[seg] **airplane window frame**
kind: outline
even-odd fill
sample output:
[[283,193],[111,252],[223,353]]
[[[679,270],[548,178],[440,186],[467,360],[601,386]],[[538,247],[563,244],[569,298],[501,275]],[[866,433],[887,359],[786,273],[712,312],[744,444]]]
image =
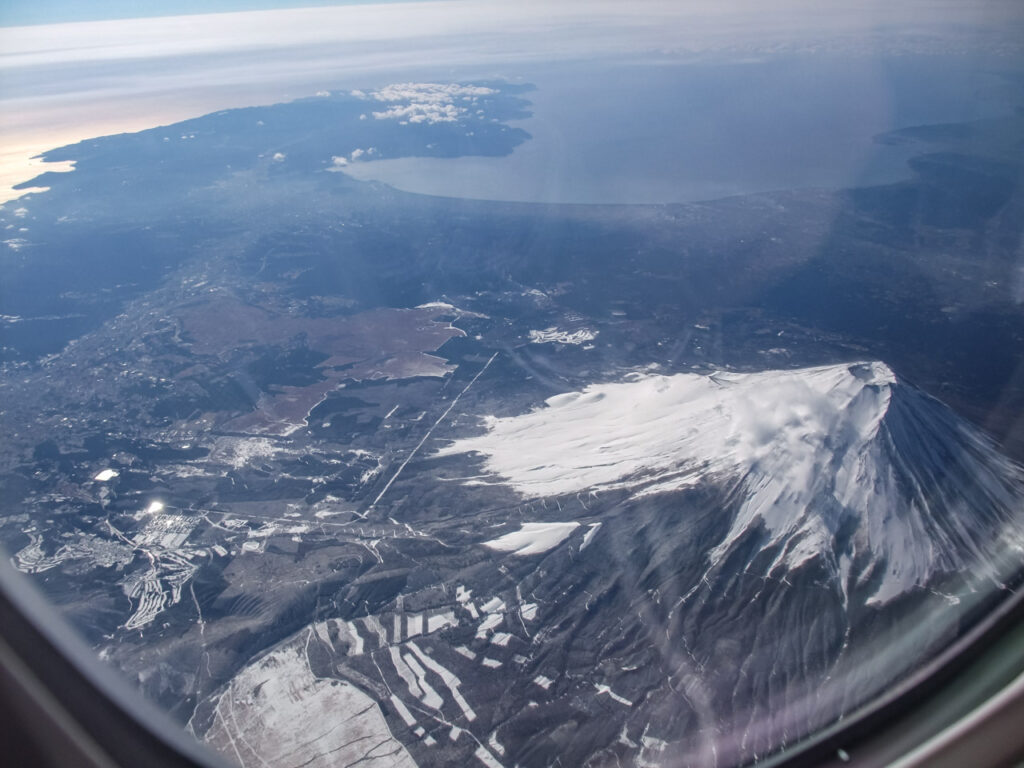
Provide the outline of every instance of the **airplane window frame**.
[[[27,577],[16,571],[5,554],[0,570],[0,714],[20,725],[19,734],[8,733],[7,753],[46,760],[42,765],[110,768],[145,765],[155,768],[229,768],[221,757],[189,737],[185,729],[145,699],[112,668],[105,666]],[[945,651],[888,692],[833,725],[785,750],[752,764],[765,768],[832,768],[900,764],[901,768],[939,765],[943,733],[961,723],[960,733],[953,733],[954,755],[970,754],[977,768],[997,768],[1024,757],[1024,735],[1011,727],[1024,713],[1024,577],[1007,588],[1010,594]],[[991,703],[987,719],[970,716]],[[956,766],[947,759],[942,765]]]

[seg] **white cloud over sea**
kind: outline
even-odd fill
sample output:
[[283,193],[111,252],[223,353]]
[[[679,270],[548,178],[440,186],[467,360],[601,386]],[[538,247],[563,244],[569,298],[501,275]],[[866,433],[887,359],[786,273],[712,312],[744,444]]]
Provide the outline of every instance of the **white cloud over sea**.
[[392,119],[404,124],[455,122],[474,109],[479,97],[494,94],[496,90],[488,87],[450,83],[402,83],[387,86],[371,93],[372,99],[389,104],[385,110],[371,112],[375,119]]

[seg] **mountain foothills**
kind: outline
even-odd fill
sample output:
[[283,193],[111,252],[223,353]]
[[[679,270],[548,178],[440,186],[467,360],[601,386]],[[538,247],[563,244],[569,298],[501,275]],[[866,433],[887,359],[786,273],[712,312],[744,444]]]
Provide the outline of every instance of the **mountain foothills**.
[[418,196],[346,176],[346,167],[384,157],[507,155],[530,136],[508,123],[528,115],[527,85],[409,83],[217,114],[136,134],[106,137],[47,153],[76,167],[32,182],[48,186],[0,209],[4,279],[0,541],[103,657],[198,737],[240,765],[729,765],[773,754],[846,715],[921,667],[1018,586],[1024,540],[1021,230],[1024,115],[908,129],[877,138],[915,150],[910,180],[875,188],[782,191],[689,205],[604,206],[518,204]]

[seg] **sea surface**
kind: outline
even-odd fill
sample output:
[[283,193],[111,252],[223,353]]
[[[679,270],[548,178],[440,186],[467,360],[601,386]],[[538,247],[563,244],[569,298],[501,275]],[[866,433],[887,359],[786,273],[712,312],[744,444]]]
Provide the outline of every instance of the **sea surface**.
[[383,159],[350,166],[347,172],[357,178],[381,181],[406,191],[443,196],[546,203],[647,203],[688,202],[782,189],[869,186],[908,178],[907,158],[924,151],[919,147],[886,145],[875,140],[882,133],[914,125],[967,121],[1010,114],[1023,98],[1019,64],[985,62],[965,56],[842,57],[817,54],[762,61],[622,64],[581,63],[501,75],[538,86],[528,97],[533,103],[533,117],[513,123],[533,136],[507,157],[418,158]]

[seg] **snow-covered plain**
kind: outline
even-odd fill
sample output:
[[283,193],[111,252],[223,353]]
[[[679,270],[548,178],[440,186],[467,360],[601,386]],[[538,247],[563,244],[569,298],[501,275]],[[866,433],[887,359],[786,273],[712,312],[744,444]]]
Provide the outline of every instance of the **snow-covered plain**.
[[[525,498],[574,494],[587,490],[628,489],[638,496],[674,491],[709,480],[733,491],[738,502],[729,532],[708,554],[712,567],[749,531],[763,524],[776,555],[769,569],[794,568],[823,554],[836,572],[848,570],[833,549],[836,531],[844,518],[858,521],[854,557],[862,553],[887,564],[871,600],[882,603],[925,581],[937,571],[953,572],[989,559],[983,552],[992,534],[970,532],[956,520],[979,509],[1008,524],[1001,541],[1020,550],[1022,543],[1020,508],[1022,492],[1020,468],[1003,458],[984,437],[937,402],[902,385],[884,362],[866,362],[781,371],[671,375],[631,374],[626,381],[588,386],[582,391],[556,395],[531,412],[515,417],[485,419],[486,432],[442,447],[440,454],[479,453],[488,472],[498,475]],[[528,526],[488,544],[492,548],[526,554],[547,529]],[[933,445],[945,445],[955,460],[935,458]],[[896,416],[890,413],[895,391],[904,388]]]
[[377,703],[356,687],[340,680],[319,678],[310,669],[305,651],[307,637],[300,634],[293,640],[253,662],[238,673],[216,700],[213,723],[203,739],[226,755],[235,756],[239,765],[301,765],[309,768],[358,764],[367,767],[414,768],[415,764],[403,745],[394,739]]

